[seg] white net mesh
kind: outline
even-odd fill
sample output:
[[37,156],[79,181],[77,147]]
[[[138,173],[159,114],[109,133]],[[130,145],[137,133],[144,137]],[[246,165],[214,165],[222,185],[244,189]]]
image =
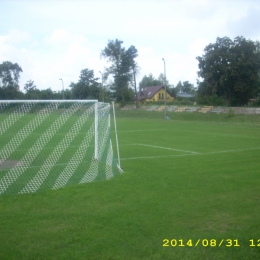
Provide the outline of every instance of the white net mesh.
[[61,188],[67,185],[89,182],[101,179],[109,179],[119,173],[116,163],[114,159],[110,136],[110,108],[109,104],[81,101],[61,102],[57,101],[49,102],[45,101],[37,102],[25,102],[0,102],[0,194],[10,194],[36,192],[40,190]]

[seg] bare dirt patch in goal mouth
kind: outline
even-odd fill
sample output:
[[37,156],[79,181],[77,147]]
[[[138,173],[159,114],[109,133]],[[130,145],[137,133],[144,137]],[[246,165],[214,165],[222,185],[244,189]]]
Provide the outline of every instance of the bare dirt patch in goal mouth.
[[0,161],[0,170],[3,170],[13,168],[17,166],[21,166],[22,164],[22,162],[21,161],[11,160],[5,160],[1,162],[1,158]]

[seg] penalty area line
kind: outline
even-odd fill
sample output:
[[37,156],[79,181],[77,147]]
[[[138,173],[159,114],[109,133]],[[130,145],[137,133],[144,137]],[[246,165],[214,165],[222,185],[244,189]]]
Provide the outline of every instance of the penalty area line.
[[184,154],[180,155],[176,155],[160,156],[154,156],[138,157],[122,158],[119,160],[129,160],[144,159],[150,159],[161,158],[174,157],[183,156],[187,156],[198,155],[196,154]]
[[137,157],[121,158],[121,160],[128,160],[145,159],[152,159],[159,158],[180,157],[187,156],[202,155],[219,154],[223,153],[240,152],[252,150],[259,150],[260,148],[260,147],[256,147],[254,148],[237,149],[231,150],[227,150],[219,151],[204,153],[193,153],[187,154],[175,155],[157,156],[151,156],[141,157]]
[[[143,132],[158,131],[162,131],[163,130],[164,131],[168,129],[147,129],[145,130],[122,130],[117,132],[121,133],[125,133],[130,132],[128,133],[137,132]],[[112,134],[114,131],[111,131]]]
[[190,151],[177,149],[173,148],[170,148],[158,146],[143,144],[136,144],[138,145],[150,147],[162,149],[176,151],[184,152],[188,153],[197,154],[201,154],[198,152]]

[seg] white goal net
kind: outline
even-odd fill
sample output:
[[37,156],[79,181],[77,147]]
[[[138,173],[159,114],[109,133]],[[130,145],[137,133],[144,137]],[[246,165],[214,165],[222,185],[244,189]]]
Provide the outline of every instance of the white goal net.
[[18,100],[14,101],[0,101],[0,194],[17,194],[35,192],[48,189],[57,189],[69,185],[85,183],[103,179],[108,179],[120,173],[120,169],[114,159],[112,144],[110,136],[110,105],[106,103],[100,103],[94,100],[90,101],[80,100],[47,100],[37,101],[33,100],[21,101]]

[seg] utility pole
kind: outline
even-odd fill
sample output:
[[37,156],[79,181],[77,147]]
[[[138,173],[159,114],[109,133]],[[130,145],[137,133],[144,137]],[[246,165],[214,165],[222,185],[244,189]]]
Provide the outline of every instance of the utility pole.
[[[64,88],[63,79],[58,79],[62,81],[63,95],[63,100],[64,102]],[[64,110],[65,108],[65,104],[63,101],[64,104]]]
[[166,116],[167,118],[167,114],[166,99],[166,72],[165,61],[163,57],[162,59],[164,63],[164,87],[165,93],[164,94],[165,108],[165,119],[167,119]]
[[133,70],[134,80],[135,94],[136,98],[136,110],[138,107],[137,94],[136,83],[136,79],[135,66],[133,66]]
[[103,79],[103,75],[101,71],[99,71],[101,75],[101,79],[102,83],[101,82],[102,86],[101,84],[102,96],[102,102],[104,102],[104,92]]
[[64,88],[63,79],[58,79],[62,81],[63,94],[63,101],[64,99]]

